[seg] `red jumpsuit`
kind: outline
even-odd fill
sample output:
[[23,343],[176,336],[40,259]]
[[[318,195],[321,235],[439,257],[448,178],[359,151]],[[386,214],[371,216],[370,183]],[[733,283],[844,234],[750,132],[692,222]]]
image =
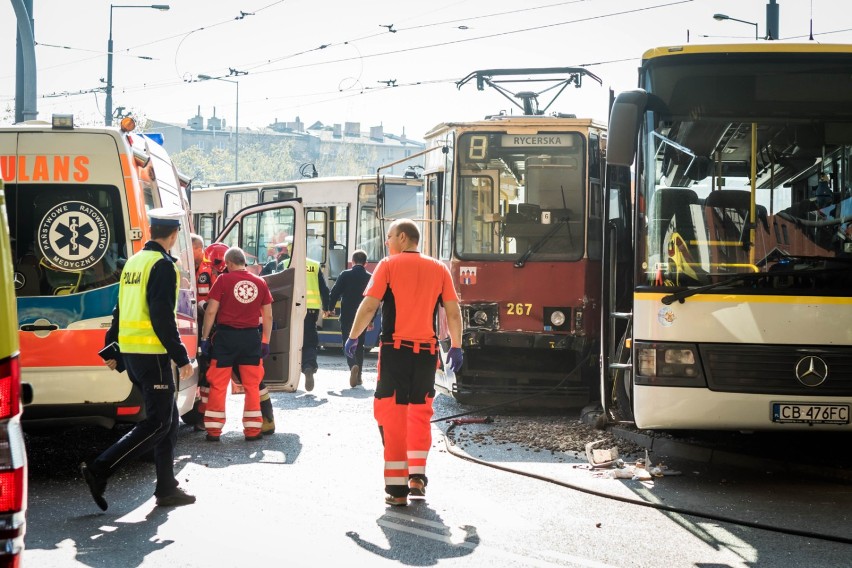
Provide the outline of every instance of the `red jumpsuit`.
[[[204,306],[206,304],[209,292],[218,275],[211,261],[207,259],[205,254],[205,259],[203,260],[196,273],[197,287],[197,299],[199,327],[199,333],[200,335],[203,322]],[[207,372],[207,362],[204,357],[198,360],[200,364],[199,383],[199,400],[196,409],[199,414],[203,417],[206,410],[209,397],[209,385],[206,378]]]
[[440,302],[458,300],[449,271],[444,264],[416,251],[409,251],[384,258],[377,266],[363,295],[382,300],[382,329],[378,371],[378,382],[375,393],[374,414],[382,435],[384,447],[384,479],[386,492],[393,497],[407,496],[409,492],[409,479],[417,479],[426,484],[426,461],[431,442],[432,401],[435,395],[434,385],[438,354],[434,324],[436,311]]
[[254,438],[260,435],[263,423],[260,402],[259,386],[264,374],[261,353],[261,334],[257,326],[262,314],[262,306],[272,304],[272,297],[267,285],[263,279],[244,270],[220,274],[210,291],[209,300],[219,302],[219,307],[216,316],[216,330],[211,339],[211,361],[207,373],[210,390],[205,416],[205,427],[209,436],[219,437],[225,422],[225,405],[227,392],[233,368],[238,368],[245,395],[243,417],[243,427],[246,438]]

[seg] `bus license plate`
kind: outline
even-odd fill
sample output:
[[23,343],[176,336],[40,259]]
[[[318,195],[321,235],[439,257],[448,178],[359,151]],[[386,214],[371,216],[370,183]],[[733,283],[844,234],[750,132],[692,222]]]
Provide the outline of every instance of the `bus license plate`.
[[772,406],[772,421],[778,423],[836,424],[849,424],[850,406],[842,404],[833,405],[829,404],[783,403],[774,402]]

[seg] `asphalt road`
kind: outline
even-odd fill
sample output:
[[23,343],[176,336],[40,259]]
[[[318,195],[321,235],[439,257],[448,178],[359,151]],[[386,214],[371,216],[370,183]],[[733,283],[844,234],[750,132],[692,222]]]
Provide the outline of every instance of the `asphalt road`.
[[[375,357],[368,359],[364,385],[350,390],[342,354],[322,354],[314,392],[275,393],[277,432],[258,443],[245,443],[239,430],[240,396],[229,398],[227,428],[221,444],[206,443],[204,435],[182,425],[179,436],[177,469],[182,486],[199,498],[195,505],[165,510],[153,505],[153,466],[142,462],[132,464],[110,480],[106,495],[111,507],[104,514],[94,505],[75,465],[118,433],[74,432],[30,440],[29,514],[24,567],[125,567],[362,566],[635,566],[662,567],[849,566],[852,545],[836,541],[852,535],[852,490],[848,484],[671,459],[668,465],[683,475],[646,482],[605,478],[588,468],[585,458],[568,453],[538,452],[519,444],[447,443],[445,422],[434,425],[427,501],[393,509],[383,504],[381,443],[372,415],[372,395],[375,384]],[[450,398],[436,398],[436,417],[461,410]]]

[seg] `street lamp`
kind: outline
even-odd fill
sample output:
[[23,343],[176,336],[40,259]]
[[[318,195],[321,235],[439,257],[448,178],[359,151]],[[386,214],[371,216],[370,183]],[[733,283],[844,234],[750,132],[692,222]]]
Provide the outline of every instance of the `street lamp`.
[[[235,170],[234,181],[239,182],[238,168],[239,162],[239,81],[228,79],[221,77],[214,77],[207,75],[199,74],[197,78],[201,81],[212,80],[218,80],[235,84],[236,86],[236,110],[235,112],[236,116],[235,125]],[[245,72],[237,72],[243,74]]]
[[112,94],[113,84],[112,80],[113,58],[113,39],[112,34],[113,8],[145,8],[166,11],[170,9],[170,5],[114,5],[110,4],[110,11],[108,49],[108,63],[106,93],[105,120],[105,126],[112,126]]
[[718,21],[729,20],[735,21],[752,25],[755,27],[755,40],[759,40],[758,27],[758,23],[743,20],[731,17],[724,14],[718,13],[714,14],[713,18]]

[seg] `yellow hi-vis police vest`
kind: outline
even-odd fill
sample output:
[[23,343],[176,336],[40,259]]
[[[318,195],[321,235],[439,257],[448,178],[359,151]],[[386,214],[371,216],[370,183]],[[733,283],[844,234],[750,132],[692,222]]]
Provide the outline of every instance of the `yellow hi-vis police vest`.
[[[124,266],[121,276],[118,301],[119,309],[119,329],[118,340],[120,351],[124,353],[147,354],[163,354],[167,352],[152,327],[146,296],[147,286],[151,270],[156,262],[165,258],[161,252],[150,250],[143,250],[130,258]],[[175,298],[178,294],[180,278],[177,268],[173,263],[175,274]]]
[[320,264],[314,260],[306,259],[307,282],[306,285],[306,303],[308,309],[322,309],[322,303],[319,286],[319,278]]

